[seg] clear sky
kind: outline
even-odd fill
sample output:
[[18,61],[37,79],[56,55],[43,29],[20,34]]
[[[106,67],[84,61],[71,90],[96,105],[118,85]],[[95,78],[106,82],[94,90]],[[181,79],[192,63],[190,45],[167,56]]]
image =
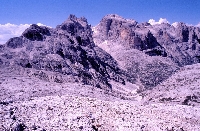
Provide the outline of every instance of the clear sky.
[[110,13],[118,14],[126,18],[131,18],[137,21],[142,22],[148,21],[149,19],[153,19],[157,20],[160,18],[165,18],[171,22],[176,22],[182,21],[186,23],[194,25],[200,23],[200,0],[0,0],[0,24],[12,23],[13,24],[23,24],[42,23],[54,27],[59,24],[61,24],[64,20],[68,18],[69,14],[74,14],[78,16],[85,16],[90,24],[95,25],[101,20],[101,18],[107,14],[112,14]]
[[[15,25],[26,24],[41,23],[52,27],[56,27],[56,25],[60,24],[68,18],[69,14],[74,14],[78,17],[82,16],[86,17],[91,25],[97,25],[102,18],[102,17],[108,14],[117,14],[122,16],[126,18],[134,19],[139,22],[148,22],[150,18],[157,21],[161,18],[166,18],[170,23],[179,22],[184,22],[189,24],[196,25],[200,22],[200,0],[0,0],[0,25],[4,25],[8,23],[15,24]],[[0,29],[0,39],[2,38],[1,33],[2,32]]]

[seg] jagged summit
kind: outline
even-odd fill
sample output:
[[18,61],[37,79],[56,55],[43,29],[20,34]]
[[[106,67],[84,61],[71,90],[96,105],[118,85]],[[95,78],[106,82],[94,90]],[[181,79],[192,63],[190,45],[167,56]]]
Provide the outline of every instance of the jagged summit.
[[44,38],[45,40],[45,36],[50,36],[51,34],[48,28],[43,26],[44,27],[41,27],[35,24],[32,24],[31,26],[22,33],[22,36],[32,41],[36,40],[37,41],[43,41]]
[[71,22],[74,23],[78,23],[82,25],[83,26],[89,26],[89,25],[86,18],[84,17],[77,18],[75,15],[71,14],[70,15],[67,20],[62,23],[62,24],[66,24]]
[[115,14],[109,14],[105,16],[101,19],[103,20],[108,19],[112,19],[122,21],[124,22],[127,21],[131,23],[132,22],[133,23],[137,23],[135,20],[131,19],[126,19],[119,15]]

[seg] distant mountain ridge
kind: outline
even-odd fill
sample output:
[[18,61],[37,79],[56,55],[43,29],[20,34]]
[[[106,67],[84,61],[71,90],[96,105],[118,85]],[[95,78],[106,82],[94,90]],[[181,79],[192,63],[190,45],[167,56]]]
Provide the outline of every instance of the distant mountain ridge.
[[75,82],[79,82],[108,90],[112,89],[112,83],[115,82],[125,86],[128,83],[140,85],[141,90],[148,88],[152,88],[168,78],[182,66],[200,62],[200,28],[189,26],[183,23],[179,23],[176,27],[168,24],[153,25],[153,26],[148,23],[139,23],[134,20],[126,19],[117,15],[112,14],[104,17],[97,26],[92,28],[88,23],[86,17],[78,18],[71,14],[68,19],[60,25],[55,28],[50,28],[33,24],[29,28],[24,31],[20,37],[11,38],[5,45],[0,45],[0,67],[3,68],[9,66],[17,67],[18,66],[31,70],[33,69],[41,71],[40,74],[34,74],[47,81],[50,79],[47,72],[55,72],[61,75],[61,78],[57,77],[53,78],[55,82],[64,82],[62,76],[70,76]]
[[140,50],[151,56],[159,56],[168,57],[174,60],[173,61],[181,66],[200,62],[199,61],[200,35],[200,27],[188,26],[184,23],[180,22],[175,26],[165,23],[153,25],[149,23],[139,23],[134,20],[125,19],[120,16],[113,14],[104,17],[98,25],[93,28],[94,32],[94,38],[97,44],[100,44],[106,40],[115,42],[119,44],[120,43],[127,48],[132,48]]
[[200,62],[200,46],[199,42],[200,34],[200,28],[187,25],[183,23],[179,23],[175,26],[165,23],[154,25],[149,24],[151,23],[139,23],[135,20],[127,19],[115,14],[110,14],[103,17],[99,24],[93,28],[94,33],[93,34],[94,42],[100,47],[109,53],[117,60],[119,64],[124,70],[128,70],[132,76],[136,76],[142,84],[146,87],[153,87],[162,81],[167,78],[181,66],[188,65]]

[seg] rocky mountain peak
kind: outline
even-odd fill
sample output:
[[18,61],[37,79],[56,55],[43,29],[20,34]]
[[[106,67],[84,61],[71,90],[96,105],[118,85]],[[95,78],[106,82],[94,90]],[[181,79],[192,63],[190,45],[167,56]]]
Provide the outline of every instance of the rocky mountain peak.
[[86,18],[84,17],[78,18],[74,15],[71,14],[66,21],[63,22],[62,25],[68,24],[72,23],[81,24],[81,26],[85,27],[90,26],[88,23]]
[[[119,15],[115,14],[109,14],[105,16],[102,18],[102,22],[104,20],[112,19],[114,21],[129,22],[130,23],[137,23],[135,20],[131,19],[126,19]],[[101,23],[101,22],[100,21],[100,23]]]
[[38,41],[42,41],[45,37],[45,36],[49,36],[51,35],[49,30],[48,28],[43,26],[44,27],[41,27],[35,24],[32,24],[31,26],[22,33],[22,36],[32,41],[36,41],[34,40]]
[[124,18],[116,14],[109,14],[105,16],[101,19],[104,20],[109,19],[120,20],[121,21],[126,20]]
[[70,15],[68,19],[60,25],[59,24],[56,28],[56,31],[58,35],[63,36],[68,35],[72,37],[75,37],[77,42],[82,45],[89,45],[94,46],[94,44],[92,38],[92,32],[91,27],[88,23],[86,18],[83,17],[79,18],[78,18],[74,15]]
[[74,15],[75,14],[70,14],[66,21],[70,20],[73,21],[81,21],[81,20],[85,22],[87,22],[87,19],[85,17],[81,17],[79,18]]

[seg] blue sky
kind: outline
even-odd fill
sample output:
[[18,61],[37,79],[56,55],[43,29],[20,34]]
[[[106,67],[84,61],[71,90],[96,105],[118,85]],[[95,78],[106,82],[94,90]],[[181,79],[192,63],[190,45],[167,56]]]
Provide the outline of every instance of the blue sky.
[[[161,18],[166,18],[171,24],[175,22],[184,22],[189,24],[196,25],[200,22],[200,0],[0,0],[0,22],[1,26],[10,23],[15,25],[26,24],[41,23],[52,27],[56,27],[56,25],[60,24],[68,18],[69,14],[74,14],[79,17],[83,16],[87,18],[89,23],[92,25],[98,24],[102,17],[108,14],[117,14],[122,16],[125,18],[129,18],[134,19],[139,22],[148,22],[150,18],[157,21]],[[3,31],[0,30],[0,42],[1,40]],[[7,39],[9,36],[7,34]]]

